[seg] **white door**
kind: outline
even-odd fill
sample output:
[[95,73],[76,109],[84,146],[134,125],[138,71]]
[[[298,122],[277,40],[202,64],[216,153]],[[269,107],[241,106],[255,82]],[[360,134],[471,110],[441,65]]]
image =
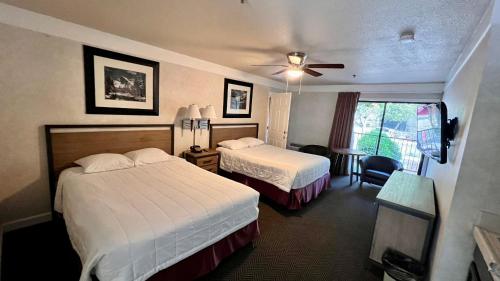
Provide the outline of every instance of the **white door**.
[[269,100],[269,112],[268,116],[267,139],[267,143],[282,148],[286,148],[287,143],[288,127],[290,110],[291,100],[291,93],[270,93]]

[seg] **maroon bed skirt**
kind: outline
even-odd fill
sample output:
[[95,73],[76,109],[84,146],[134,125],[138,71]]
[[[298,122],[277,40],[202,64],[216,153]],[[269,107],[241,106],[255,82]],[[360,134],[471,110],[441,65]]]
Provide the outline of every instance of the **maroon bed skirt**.
[[303,205],[318,197],[321,192],[327,189],[330,185],[330,174],[328,173],[310,184],[298,189],[293,189],[288,193],[269,183],[235,172],[230,173],[223,170],[221,174],[236,181],[251,187],[266,197],[269,198],[278,204],[283,206],[290,210],[302,209]]
[[256,220],[221,240],[185,259],[157,273],[148,279],[148,281],[194,280],[214,270],[222,260],[230,255],[237,250],[241,248],[254,240],[259,236],[260,232],[257,220]]

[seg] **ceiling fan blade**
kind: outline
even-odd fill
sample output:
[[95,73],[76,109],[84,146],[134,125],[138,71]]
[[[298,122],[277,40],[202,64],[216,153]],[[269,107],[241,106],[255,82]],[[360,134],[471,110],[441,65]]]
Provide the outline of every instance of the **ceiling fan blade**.
[[286,71],[287,71],[287,69],[283,69],[281,70],[276,72],[271,75],[277,75],[282,73]]
[[306,67],[311,68],[330,68],[343,69],[345,67],[344,64],[307,64]]
[[259,64],[257,65],[250,65],[253,66],[276,66],[285,67],[289,67],[286,65],[280,65],[266,64]]
[[323,74],[308,68],[303,68],[303,71],[308,74],[313,76],[316,77],[322,76]]

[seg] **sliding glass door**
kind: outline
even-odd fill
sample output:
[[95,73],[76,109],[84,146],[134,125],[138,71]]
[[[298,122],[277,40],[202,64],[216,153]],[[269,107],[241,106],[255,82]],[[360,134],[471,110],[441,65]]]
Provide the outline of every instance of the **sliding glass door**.
[[421,158],[421,154],[416,147],[416,127],[417,117],[416,115],[417,107],[422,104],[412,103],[374,102],[359,102],[356,110],[354,128],[353,127],[352,146],[355,149],[360,150],[370,155],[379,155],[389,157],[397,160],[401,162],[406,170],[412,172],[417,172]]

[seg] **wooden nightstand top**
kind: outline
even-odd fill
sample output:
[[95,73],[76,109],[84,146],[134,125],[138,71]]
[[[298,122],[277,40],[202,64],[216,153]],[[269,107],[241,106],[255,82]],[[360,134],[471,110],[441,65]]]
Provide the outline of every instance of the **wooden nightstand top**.
[[207,150],[206,152],[204,148],[204,151],[200,153],[196,153],[192,152],[189,150],[184,151],[183,156],[184,154],[184,158],[190,157],[191,158],[200,158],[212,156],[219,155],[220,153],[220,152],[214,149],[205,149]]

